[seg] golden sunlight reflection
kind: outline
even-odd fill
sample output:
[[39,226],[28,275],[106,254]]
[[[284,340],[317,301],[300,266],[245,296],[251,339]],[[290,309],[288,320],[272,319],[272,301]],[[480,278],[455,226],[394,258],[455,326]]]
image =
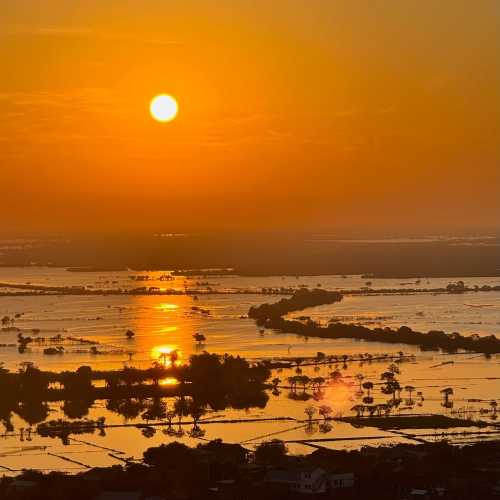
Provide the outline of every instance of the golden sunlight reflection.
[[356,388],[354,385],[342,382],[333,382],[325,388],[325,403],[332,407],[335,413],[347,411],[350,409],[353,404]]
[[170,303],[162,303],[154,307],[156,309],[164,311],[176,310],[179,309],[179,305]]
[[178,385],[179,383],[179,382],[176,378],[172,377],[168,377],[159,381],[160,385],[168,386],[173,385]]
[[152,359],[160,362],[164,367],[179,366],[182,364],[182,352],[178,348],[178,346],[166,344],[155,346],[151,351],[151,355]]
[[159,331],[160,334],[169,333],[174,332],[178,330],[178,327],[176,326],[165,326],[167,327],[162,327]]

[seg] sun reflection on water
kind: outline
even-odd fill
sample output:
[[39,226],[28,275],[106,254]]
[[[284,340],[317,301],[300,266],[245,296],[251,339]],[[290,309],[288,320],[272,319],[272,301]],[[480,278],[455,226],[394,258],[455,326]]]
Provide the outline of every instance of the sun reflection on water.
[[165,326],[167,327],[162,327],[159,332],[161,334],[165,333],[169,333],[174,332],[178,330],[178,326]]
[[168,377],[159,381],[160,385],[169,386],[174,385],[178,385],[179,383],[179,382],[176,378],[172,377]]
[[182,365],[182,351],[178,350],[178,346],[174,345],[165,344],[153,347],[151,351],[151,358],[156,361],[160,362],[164,367],[178,366]]
[[356,390],[355,386],[351,384],[342,382],[332,382],[324,390],[324,402],[333,408],[335,413],[340,412],[348,411],[354,403],[353,403]]
[[179,309],[179,305],[171,303],[162,303],[154,307],[156,309],[164,311],[170,311]]

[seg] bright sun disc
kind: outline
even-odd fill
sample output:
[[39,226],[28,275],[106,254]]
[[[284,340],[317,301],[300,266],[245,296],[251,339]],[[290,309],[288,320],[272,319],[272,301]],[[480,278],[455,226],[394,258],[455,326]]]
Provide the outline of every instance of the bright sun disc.
[[168,122],[172,120],[177,116],[178,110],[178,104],[176,100],[172,96],[163,94],[157,96],[153,98],[150,104],[150,112],[153,118],[158,121],[163,123]]

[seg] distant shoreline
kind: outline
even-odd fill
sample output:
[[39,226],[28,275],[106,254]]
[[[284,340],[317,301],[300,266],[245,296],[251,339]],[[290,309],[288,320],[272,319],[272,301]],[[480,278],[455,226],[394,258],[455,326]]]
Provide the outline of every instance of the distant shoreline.
[[34,243],[7,241],[0,245],[0,266],[10,267],[17,266],[24,267],[36,265],[68,269],[77,272],[142,271],[166,270],[190,276],[236,275],[249,277],[347,275],[370,275],[376,279],[385,278],[406,279],[427,277],[432,278],[451,278],[488,276],[500,277],[500,235],[496,232],[447,237],[351,239],[335,235],[296,231],[282,232],[264,232],[250,233],[193,234],[182,237],[160,237],[153,235],[90,235],[55,241],[38,240]]
[[[254,295],[287,296],[293,295],[304,287],[262,288],[207,289],[201,288],[181,289],[167,288],[162,290],[157,287],[140,287],[128,289],[117,288],[113,289],[89,289],[82,286],[55,286],[9,283],[0,282],[0,289],[9,289],[21,291],[0,291],[0,297],[19,296],[53,296],[57,295],[88,296],[193,296],[216,295]],[[430,294],[434,295],[475,293],[480,292],[500,292],[500,285],[493,286],[487,285],[482,286],[466,287],[457,291],[450,290],[451,283],[447,288],[371,288],[365,287],[357,289],[339,289],[332,292],[348,296],[413,295],[421,295]]]
[[369,275],[370,279],[398,279],[455,278],[500,278],[500,269],[491,272],[487,274],[479,272],[467,272],[461,273],[457,272],[403,273],[379,273],[363,272],[350,273],[330,272],[300,273],[288,272],[284,273],[274,272],[253,272],[236,269],[232,269],[229,273],[229,268],[225,269],[212,270],[198,269],[184,269],[172,267],[169,269],[162,267],[92,266],[76,266],[72,267],[55,265],[13,265],[0,263],[0,269],[13,269],[20,268],[24,269],[35,268],[43,268],[64,270],[68,272],[77,273],[92,273],[131,272],[169,272],[178,277],[186,276],[190,278],[197,277],[201,278],[206,277],[253,277],[257,278],[274,277],[311,277],[330,276],[347,277]]

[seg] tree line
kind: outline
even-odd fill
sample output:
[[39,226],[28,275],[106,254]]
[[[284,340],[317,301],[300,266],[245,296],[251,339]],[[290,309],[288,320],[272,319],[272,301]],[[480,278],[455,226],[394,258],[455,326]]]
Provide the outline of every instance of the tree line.
[[274,304],[265,304],[249,309],[249,317],[254,318],[259,326],[285,333],[293,333],[306,337],[315,337],[336,339],[341,338],[349,338],[366,341],[415,345],[420,347],[424,350],[436,350],[441,349],[447,352],[456,352],[460,350],[490,354],[500,353],[500,339],[493,335],[482,337],[476,334],[464,336],[457,332],[447,334],[443,331],[437,330],[431,330],[426,333],[415,331],[407,326],[402,326],[397,329],[388,327],[371,329],[357,324],[349,324],[333,321],[324,326],[308,318],[291,320],[283,318],[285,314],[305,308],[334,302],[341,300],[342,296],[335,301],[333,294],[338,292],[328,292],[321,290],[312,290],[302,289],[289,299],[284,299]]

